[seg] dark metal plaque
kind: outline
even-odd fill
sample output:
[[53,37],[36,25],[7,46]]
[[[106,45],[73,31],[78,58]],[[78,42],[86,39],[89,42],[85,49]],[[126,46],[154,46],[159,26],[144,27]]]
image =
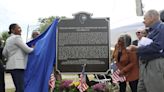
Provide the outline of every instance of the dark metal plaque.
[[109,18],[91,18],[91,15],[87,13],[83,12],[81,13],[75,14],[75,18],[71,19],[61,19],[59,22],[58,27],[57,51],[57,69],[62,73],[78,73],[82,71],[82,65],[86,64],[86,67],[85,72],[88,73],[106,73],[109,68],[109,60],[110,52],[109,48],[110,44],[109,37]]

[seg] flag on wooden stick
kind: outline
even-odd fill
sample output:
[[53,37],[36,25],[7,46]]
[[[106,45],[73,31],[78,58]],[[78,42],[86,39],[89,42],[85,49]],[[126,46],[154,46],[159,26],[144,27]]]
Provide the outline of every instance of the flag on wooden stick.
[[118,83],[119,81],[122,82],[126,81],[126,77],[124,76],[119,76],[120,70],[118,68],[117,70],[113,72],[112,77],[113,83]]
[[50,77],[49,84],[50,88],[54,89],[55,87],[55,82],[56,80],[54,74],[52,73]]
[[85,70],[86,64],[84,64],[83,67],[82,72],[80,76],[80,83],[78,87],[79,91],[82,92],[86,91],[88,88],[88,84],[87,86],[86,79]]

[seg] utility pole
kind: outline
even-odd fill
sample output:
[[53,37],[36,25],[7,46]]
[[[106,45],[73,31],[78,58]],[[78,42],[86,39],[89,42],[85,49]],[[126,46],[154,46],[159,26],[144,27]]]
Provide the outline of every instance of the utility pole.
[[27,28],[26,39],[26,43],[28,41],[28,37],[29,29],[29,24],[28,24]]
[[137,16],[143,16],[143,9],[142,0],[136,0],[136,12]]
[[160,13],[160,18],[163,23],[164,21],[164,11],[163,9]]

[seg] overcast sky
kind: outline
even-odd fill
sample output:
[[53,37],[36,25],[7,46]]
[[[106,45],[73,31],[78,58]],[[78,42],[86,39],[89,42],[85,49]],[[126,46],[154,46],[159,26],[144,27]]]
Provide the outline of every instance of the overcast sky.
[[[85,11],[86,12],[91,13],[94,15],[91,17],[110,17],[110,24],[111,28],[125,24],[126,22],[137,21],[142,21],[142,19],[137,19],[136,16],[136,11],[135,0],[0,0],[0,32],[8,30],[8,26],[12,23],[18,23],[22,28],[24,36],[27,32],[27,26],[30,25],[30,27],[34,27],[34,26],[38,25],[38,18],[43,18],[51,16],[65,16],[69,18],[73,18],[72,14],[77,13],[81,11]],[[142,0],[144,6],[144,10],[153,9],[162,10],[163,6],[164,0]]]

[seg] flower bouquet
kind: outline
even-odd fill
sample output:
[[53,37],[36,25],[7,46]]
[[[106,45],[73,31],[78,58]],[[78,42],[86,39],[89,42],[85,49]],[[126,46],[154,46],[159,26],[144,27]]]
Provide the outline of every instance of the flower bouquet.
[[[78,88],[78,87],[80,84],[80,82],[78,81],[68,80],[64,80],[60,82],[58,81],[56,81],[56,83],[55,90],[52,92],[80,92]],[[109,92],[109,86],[103,83],[98,83],[90,87],[85,91],[83,92]]]

